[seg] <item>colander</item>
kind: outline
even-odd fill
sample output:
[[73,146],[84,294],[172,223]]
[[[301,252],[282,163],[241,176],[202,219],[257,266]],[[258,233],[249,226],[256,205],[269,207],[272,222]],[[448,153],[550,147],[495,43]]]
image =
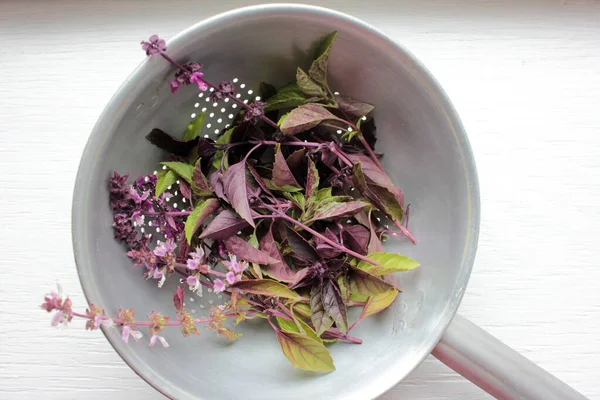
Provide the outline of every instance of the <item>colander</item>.
[[[129,366],[152,386],[172,399],[370,399],[381,395],[409,374],[430,352],[496,397],[511,399],[584,399],[577,392],[455,313],[465,290],[475,256],[479,226],[479,190],[474,160],[461,121],[440,86],[412,54],[376,29],[352,17],[323,8],[287,4],[243,8],[213,17],[185,30],[168,43],[168,54],[180,63],[192,61],[203,63],[205,76],[214,82],[233,79],[241,100],[254,100],[261,80],[280,86],[294,78],[296,65],[307,67],[316,41],[333,30],[339,31],[330,59],[330,84],[334,90],[376,105],[375,117],[378,127],[378,149],[385,152],[382,163],[395,183],[402,187],[411,206],[410,229],[420,242],[416,246],[407,241],[389,240],[388,251],[403,253],[421,262],[422,268],[397,276],[403,291],[388,310],[361,323],[353,333],[364,340],[362,345],[336,343],[329,347],[338,370],[328,374],[316,374],[294,369],[282,355],[273,332],[264,321],[250,321],[239,326],[243,337],[231,344],[205,330],[201,338],[183,338],[176,330],[164,332],[171,346],[167,349],[149,346],[144,342],[124,344],[115,328],[104,329],[105,336]],[[160,290],[153,281],[144,281],[113,236],[106,181],[113,170],[135,176],[154,171],[164,155],[143,138],[155,127],[168,132],[182,132],[196,113],[207,111],[203,135],[213,137],[231,121],[238,109],[233,102],[214,104],[190,85],[172,96],[167,82],[176,71],[159,56],[146,59],[115,94],[95,126],[83,154],[76,181],[73,208],[73,243],[79,275],[87,300],[101,305],[114,316],[120,307],[133,307],[140,318],[154,310],[173,315],[171,298],[177,281],[172,279]],[[186,296],[186,307],[200,318],[219,298],[205,291],[203,295]]]

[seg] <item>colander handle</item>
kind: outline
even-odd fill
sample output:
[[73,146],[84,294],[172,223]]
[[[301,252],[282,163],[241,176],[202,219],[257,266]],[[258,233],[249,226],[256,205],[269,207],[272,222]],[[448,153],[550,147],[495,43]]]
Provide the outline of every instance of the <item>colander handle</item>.
[[465,318],[456,315],[432,354],[445,364],[493,396],[499,399],[556,400],[586,400],[584,396],[563,382]]

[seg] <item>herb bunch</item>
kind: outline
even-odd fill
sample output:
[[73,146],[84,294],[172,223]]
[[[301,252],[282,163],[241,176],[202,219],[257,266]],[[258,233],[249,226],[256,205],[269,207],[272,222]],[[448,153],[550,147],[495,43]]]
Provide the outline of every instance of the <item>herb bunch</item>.
[[[224,324],[229,318],[238,324],[247,319],[264,318],[270,324],[286,357],[298,368],[314,371],[332,371],[335,366],[324,343],[340,340],[356,344],[363,341],[349,334],[359,321],[388,307],[400,291],[392,274],[417,268],[420,264],[403,255],[386,253],[381,242],[391,236],[416,241],[408,230],[408,211],[401,190],[392,183],[375,153],[376,131],[372,105],[332,92],[327,79],[329,55],[337,33],[331,33],[319,44],[309,71],[297,68],[295,81],[278,89],[264,82],[260,86],[261,101],[243,102],[237,98],[232,81],[214,85],[204,78],[201,64],[193,62],[181,65],[166,54],[166,43],[155,35],[141,45],[148,56],[160,55],[178,70],[169,84],[174,95],[182,86],[194,84],[202,91],[209,91],[212,102],[235,101],[241,108],[231,127],[223,130],[216,141],[200,136],[205,114],[197,115],[180,138],[156,128],[146,136],[149,141],[170,154],[159,173],[142,176],[129,185],[127,176],[116,173],[108,180],[115,238],[123,241],[134,264],[145,267],[145,279],[155,279],[160,287],[174,275],[193,292],[201,292],[203,286],[231,297],[224,305],[212,307],[208,318],[197,319],[187,312],[183,302],[185,287],[181,284],[174,293],[175,319],[152,311],[145,321],[136,321],[134,310],[121,310],[115,319],[93,304],[83,313],[73,312],[71,301],[55,291],[46,296],[42,309],[54,313],[52,325],[65,324],[75,317],[86,319],[86,329],[119,325],[124,340],[142,338],[141,327],[149,328],[150,344],[169,345],[161,333],[166,326],[178,326],[184,336],[200,335],[196,325],[206,323],[208,327],[231,341],[240,336]],[[347,316],[349,307],[362,307],[362,313],[352,324]],[[153,240],[148,228],[160,231],[166,240]]]

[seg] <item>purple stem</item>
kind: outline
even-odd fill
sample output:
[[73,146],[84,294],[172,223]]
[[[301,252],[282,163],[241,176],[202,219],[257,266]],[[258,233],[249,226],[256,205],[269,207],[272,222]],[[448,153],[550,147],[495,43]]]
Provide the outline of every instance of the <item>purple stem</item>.
[[268,313],[274,316],[282,318],[288,320],[292,320],[288,315],[281,312],[275,309],[272,309],[268,310]]
[[249,142],[250,144],[259,143],[266,145],[275,145],[279,144],[283,146],[287,145],[290,146],[311,147],[319,147],[320,145],[319,143],[311,142],[305,142],[295,141],[287,142],[283,142],[269,141],[263,140],[261,141],[253,141]]
[[318,237],[330,245],[354,257],[367,262],[375,266],[381,266],[380,264],[364,256],[345,247],[340,245],[314,230],[300,222],[295,220],[287,215],[267,205],[264,206],[269,210],[283,219],[291,223],[296,225],[310,233],[315,236]]
[[358,128],[358,127],[351,122],[350,121],[346,121],[352,129],[358,133],[358,136],[360,141],[375,164],[379,167],[382,172],[385,172],[385,170],[378,159],[373,150],[366,141],[363,136],[361,131]]
[[324,333],[333,338],[334,338],[347,341],[353,343],[357,344],[361,344],[363,343],[362,339],[356,337],[350,336],[347,334],[342,334],[342,333],[335,330],[329,329],[324,332]]
[[[165,53],[161,51],[160,55],[166,60],[176,67],[180,69],[185,71],[186,69],[175,61]],[[246,109],[250,108],[248,105],[238,99],[232,94],[226,94],[230,99]],[[263,114],[260,118],[272,126],[279,131],[279,126],[273,121],[265,116]],[[202,81],[215,90],[219,90],[217,86],[202,78]]]
[[352,168],[353,167],[353,163],[340,151],[334,147],[332,150],[333,153],[337,155],[340,160],[348,166]]
[[189,211],[181,211],[177,212],[142,212],[142,215],[149,216],[158,216],[162,215],[175,217],[180,216],[187,216],[191,214],[191,212]]
[[[212,270],[213,269],[208,269],[207,273],[213,275],[223,278],[225,278],[226,275],[225,274],[218,271]],[[181,268],[187,269],[187,265],[185,264],[180,263],[176,263],[175,266]]]
[[[136,321],[129,325],[138,326],[151,326],[155,324],[149,321]],[[93,319],[89,316],[78,312],[72,312],[73,316],[85,319]],[[165,323],[165,326],[180,326],[182,321],[169,321]],[[195,319],[194,322],[196,324],[209,322],[213,319],[209,318],[204,318],[202,319]],[[113,319],[113,323],[120,325],[124,323],[124,319]],[[237,315],[235,314],[226,314],[225,317],[230,318]]]
[[409,238],[409,240],[415,244],[417,243],[416,239],[400,222],[396,221],[394,221],[394,225],[400,229],[403,234]]

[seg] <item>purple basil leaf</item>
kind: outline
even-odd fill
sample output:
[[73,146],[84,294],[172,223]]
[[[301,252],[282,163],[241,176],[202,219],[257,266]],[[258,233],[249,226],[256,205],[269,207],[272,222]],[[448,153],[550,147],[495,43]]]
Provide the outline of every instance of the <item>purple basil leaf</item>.
[[362,170],[361,162],[358,162],[353,165],[352,172],[352,180],[355,188],[360,194],[364,194],[366,190],[366,179]]
[[343,232],[344,244],[350,249],[360,254],[366,255],[370,237],[370,231],[363,226],[358,224],[353,225],[347,224],[343,224]]
[[315,249],[310,245],[308,241],[297,232],[291,228],[286,227],[286,236],[288,244],[292,250],[294,256],[300,260],[307,262],[312,262],[316,261],[320,259]]
[[[322,257],[326,259],[331,258],[337,257],[342,251],[337,248],[332,246],[319,237],[314,237],[317,253]],[[323,235],[338,244],[340,243],[337,235],[328,228],[327,227]]]
[[214,140],[210,139],[203,138],[199,138],[198,145],[198,155],[199,157],[206,158],[211,156],[217,152],[217,149],[216,149]]
[[311,96],[311,101],[318,101],[327,97],[327,94],[324,88],[309,77],[307,73],[303,71],[300,67],[297,67],[296,82],[298,87],[302,92],[308,96]]
[[251,165],[247,165],[247,167],[251,175],[253,176],[254,180],[258,185],[266,194],[272,198],[274,198],[273,194],[267,186],[264,180],[258,173]]
[[315,51],[315,58],[309,70],[309,74],[312,79],[321,84],[327,86],[327,75],[329,56],[330,51],[336,36],[338,32],[336,31],[326,36],[321,42],[320,42]]
[[260,82],[259,87],[259,92],[261,99],[261,101],[266,101],[270,99],[272,97],[277,94],[277,90],[276,87],[268,83],[264,82]]
[[280,126],[282,132],[287,135],[295,135],[310,129],[318,125],[324,121],[336,121],[344,123],[346,122],[342,119],[337,117],[329,111],[323,106],[316,104],[305,104],[293,109],[283,120]]
[[377,185],[376,184],[367,182],[367,190],[366,195],[376,207],[390,217],[395,221],[401,222],[403,218],[404,212],[397,196],[392,193],[385,187]]
[[184,140],[174,137],[158,128],[154,128],[146,137],[146,139],[159,148],[175,155],[182,156],[187,156],[191,150],[195,147],[199,140],[199,137],[191,140]]
[[216,170],[210,177],[210,185],[214,189],[214,193],[220,198],[226,201],[228,201],[227,197],[225,196],[222,179],[222,175],[220,171]]
[[319,173],[317,168],[315,164],[309,156],[308,161],[308,166],[306,182],[305,195],[306,203],[309,204],[317,194],[320,182]]
[[314,215],[311,219],[311,222],[318,220],[330,220],[336,218],[346,217],[351,216],[357,213],[369,205],[365,202],[357,201],[349,201],[344,203],[338,202],[334,202],[328,203],[321,207],[317,207]]
[[395,276],[396,275],[390,274],[389,274],[381,277],[384,281],[391,285],[398,290],[400,290],[399,287],[398,281]]
[[197,230],[201,227],[205,220],[214,214],[220,207],[220,203],[218,199],[214,198],[210,198],[203,201],[198,202],[195,208],[186,220],[184,229],[185,233],[185,237],[190,243]]
[[186,181],[182,180],[181,180],[179,185],[180,191],[183,197],[189,200],[191,200],[192,196],[192,191],[190,186]]
[[350,268],[347,273],[350,292],[370,296],[374,296],[385,292],[388,290],[393,288],[393,286],[383,280],[364,271],[354,268]]
[[275,158],[273,166],[273,175],[272,180],[275,185],[279,187],[292,186],[300,187],[289,167],[281,151],[279,143],[275,148]]
[[293,281],[288,285],[292,289],[302,287],[307,285],[311,283],[312,279],[312,277],[310,273],[310,269],[311,268],[307,267],[296,271],[296,274]]
[[370,232],[370,236],[369,241],[367,248],[368,254],[370,254],[376,252],[383,252],[385,251],[384,247],[375,230],[372,221],[370,217],[366,217],[368,218]]
[[193,170],[192,177],[192,191],[199,196],[203,197],[212,196],[213,191],[208,183],[206,178],[202,171],[201,166],[201,158],[196,163]]
[[303,148],[293,152],[291,155],[286,158],[286,162],[292,172],[295,171],[300,170],[304,161],[305,155],[306,150]]
[[[359,101],[348,96],[340,95],[335,95],[339,110],[343,112],[351,121],[357,121],[362,117],[367,115],[374,110],[374,106],[370,104]],[[362,130],[362,124],[361,126],[361,132]]]
[[325,310],[322,298],[322,294],[323,288],[321,284],[312,286],[310,297],[311,321],[314,327],[315,327],[315,331],[319,336],[326,330],[331,326],[332,322],[331,318]]
[[272,227],[270,227],[266,234],[261,239],[259,243],[259,248],[261,251],[277,261],[276,263],[271,263],[263,267],[264,272],[273,278],[285,282],[293,282],[296,276],[296,271],[292,270],[283,258],[274,239],[272,231]]
[[322,303],[325,311],[335,322],[338,329],[344,333],[348,331],[347,310],[342,298],[340,291],[336,283],[335,283],[330,280],[328,280],[323,283],[322,290]]
[[365,176],[378,185],[387,188],[389,192],[396,196],[401,207],[403,207],[404,201],[404,196],[401,190],[393,184],[393,183],[386,173],[379,168],[367,155],[359,153],[350,153],[345,155],[355,164],[360,162],[362,170]]
[[246,261],[259,264],[275,264],[281,261],[272,257],[271,257],[266,253],[253,247],[249,242],[236,235],[234,235],[224,240],[225,246],[229,252],[234,254],[239,258]]
[[354,217],[357,221],[359,223],[364,226],[368,228],[372,226],[371,225],[370,219],[366,212],[364,210],[354,215]]
[[374,150],[377,139],[376,132],[376,128],[373,117],[362,123],[360,129],[366,142]]
[[228,210],[224,210],[213,219],[203,231],[200,236],[201,239],[208,238],[218,240],[222,240],[234,235],[239,231],[250,226],[248,222],[236,216],[235,214]]
[[186,235],[180,235],[179,242],[177,246],[179,250],[178,256],[183,259],[187,259],[189,253],[190,247],[185,236]]
[[223,178],[223,190],[229,202],[239,215],[249,223],[253,227],[255,227],[247,195],[247,187],[245,161],[243,160],[231,166],[225,171]]

